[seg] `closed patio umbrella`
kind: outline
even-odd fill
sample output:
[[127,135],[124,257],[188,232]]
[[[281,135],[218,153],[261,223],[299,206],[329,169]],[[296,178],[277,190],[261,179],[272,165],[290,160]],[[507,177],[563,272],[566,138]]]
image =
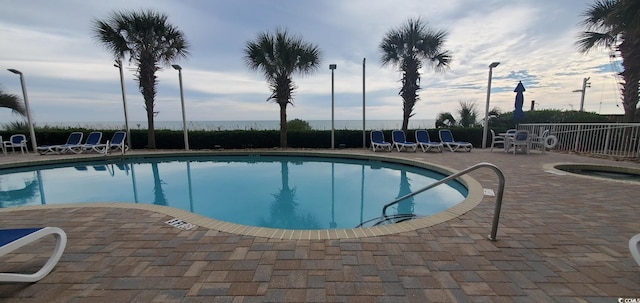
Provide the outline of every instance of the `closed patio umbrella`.
[[515,103],[514,105],[515,109],[513,115],[514,122],[520,120],[524,118],[523,106],[524,98],[523,93],[525,89],[523,85],[520,81],[514,90],[515,93],[516,91]]

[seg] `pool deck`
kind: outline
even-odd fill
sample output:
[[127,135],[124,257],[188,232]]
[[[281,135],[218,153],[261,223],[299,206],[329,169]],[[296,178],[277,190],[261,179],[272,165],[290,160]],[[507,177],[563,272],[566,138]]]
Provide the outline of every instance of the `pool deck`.
[[[556,163],[588,163],[640,168],[640,164],[549,152],[544,154],[534,151],[529,155],[475,149],[469,153],[376,152],[387,156],[415,159],[460,170],[480,162],[489,162],[501,168],[507,179],[497,241],[488,241],[496,197],[485,196],[479,205],[454,219],[428,227],[398,234],[348,239],[318,240],[286,240],[234,234],[200,226],[190,230],[181,230],[164,223],[174,217],[164,213],[141,209],[101,207],[50,207],[15,209],[0,212],[1,227],[58,226],[68,234],[66,251],[53,271],[38,283],[0,283],[0,302],[385,302],[618,302],[618,298],[640,298],[640,269],[629,253],[628,240],[640,231],[640,188],[637,184],[582,177],[550,170],[548,165]],[[0,271],[28,271],[42,265],[54,242],[46,239],[24,249],[22,254],[13,254],[2,257]],[[484,187],[497,191],[497,176],[489,169],[480,169],[469,174]],[[73,155],[43,156],[32,154],[0,156],[0,163],[78,157]],[[374,154],[369,150],[338,150],[345,153]]]

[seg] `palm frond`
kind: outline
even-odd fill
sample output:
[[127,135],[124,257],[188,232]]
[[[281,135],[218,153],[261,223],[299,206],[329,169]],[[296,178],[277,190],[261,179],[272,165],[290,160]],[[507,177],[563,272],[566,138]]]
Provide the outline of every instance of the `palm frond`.
[[581,14],[584,18],[580,23],[588,30],[606,30],[610,23],[611,14],[614,10],[618,0],[596,0],[590,7]]
[[9,94],[4,92],[0,89],[0,107],[11,109],[15,113],[26,117],[26,108],[21,98],[14,94]]
[[267,32],[259,33],[255,40],[247,42],[244,51],[244,63],[252,70],[257,71],[261,71],[272,89],[272,93],[268,100],[279,100],[275,102],[284,102],[284,100],[291,104],[292,93],[297,88],[291,79],[293,74],[307,75],[318,69],[321,56],[320,49],[315,45],[305,42],[301,37],[292,35],[286,30],[278,29],[274,34]]
[[617,36],[611,36],[610,34],[606,33],[591,32],[587,31],[580,34],[579,38],[576,44],[580,52],[587,53],[592,49],[599,47],[614,49],[615,45],[617,40]]

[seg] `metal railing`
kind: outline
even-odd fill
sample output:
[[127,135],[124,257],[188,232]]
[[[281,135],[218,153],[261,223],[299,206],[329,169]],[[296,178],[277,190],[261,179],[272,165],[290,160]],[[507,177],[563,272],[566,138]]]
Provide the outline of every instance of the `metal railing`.
[[496,202],[490,235],[488,237],[489,240],[496,241],[496,238],[502,202],[505,184],[505,178],[503,173],[496,165],[489,163],[483,162],[474,165],[440,180],[434,183],[428,185],[418,190],[396,199],[386,204],[382,210],[382,217],[375,219],[380,223],[385,222],[396,217],[386,215],[387,208],[400,202],[406,199],[457,178],[479,168],[486,167],[491,168],[497,175],[499,179],[498,190],[496,197]]
[[549,123],[547,124],[519,124],[518,129],[528,130],[531,133],[540,135],[545,130],[549,130],[551,135],[555,135],[558,140],[556,146],[552,150],[567,152],[572,152],[607,156],[617,158],[640,158],[640,123],[557,123],[555,124]]

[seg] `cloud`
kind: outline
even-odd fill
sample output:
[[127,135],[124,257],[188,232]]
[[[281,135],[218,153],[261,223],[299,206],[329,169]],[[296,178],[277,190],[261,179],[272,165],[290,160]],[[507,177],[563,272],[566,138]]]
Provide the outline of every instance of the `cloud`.
[[[449,34],[445,46],[453,55],[452,67],[442,74],[425,67],[422,71],[420,99],[416,106],[414,119],[434,119],[441,111],[455,112],[459,100],[472,100],[483,106],[486,99],[488,65],[496,60],[501,64],[493,70],[491,105],[506,111],[513,107],[513,89],[519,80],[528,88],[524,100],[535,100],[540,107],[568,109],[578,104],[579,96],[571,91],[580,88],[583,77],[591,77],[592,87],[587,91],[585,103],[586,110],[620,114],[616,72],[619,65],[610,63],[608,50],[594,50],[586,54],[579,53],[574,44],[579,32],[580,13],[587,8],[587,4],[573,1],[485,1],[463,0],[433,2],[412,0],[399,4],[391,0],[309,1],[282,0],[276,5],[268,0],[204,1],[157,1],[119,0],[98,2],[74,0],[59,0],[42,14],[41,3],[9,0],[8,9],[0,11],[0,33],[4,40],[0,47],[0,66],[21,70],[25,75],[32,107],[38,121],[115,120],[122,116],[119,75],[110,53],[92,38],[91,27],[93,20],[107,18],[111,12],[153,8],[168,15],[170,22],[182,30],[191,43],[190,57],[181,61],[187,117],[194,120],[211,120],[278,119],[278,106],[265,100],[270,94],[265,78],[245,67],[242,57],[243,47],[260,32],[285,28],[322,48],[323,60],[317,72],[307,77],[293,76],[297,87],[293,107],[289,108],[290,116],[305,119],[328,119],[330,112],[331,72],[327,65],[338,64],[335,72],[336,115],[345,119],[356,119],[361,116],[362,82],[362,59],[366,58],[365,81],[368,118],[401,120],[400,73],[391,66],[381,67],[378,45],[385,33],[403,24],[409,18],[422,17],[433,29],[445,29]],[[177,72],[169,67],[158,73],[157,109],[161,120],[181,120]],[[138,91],[131,65],[126,63],[125,78],[127,97],[132,119],[145,121],[142,97]],[[21,94],[20,83],[14,74],[0,72],[0,83],[7,92]],[[0,111],[0,121],[16,120],[16,116]]]

